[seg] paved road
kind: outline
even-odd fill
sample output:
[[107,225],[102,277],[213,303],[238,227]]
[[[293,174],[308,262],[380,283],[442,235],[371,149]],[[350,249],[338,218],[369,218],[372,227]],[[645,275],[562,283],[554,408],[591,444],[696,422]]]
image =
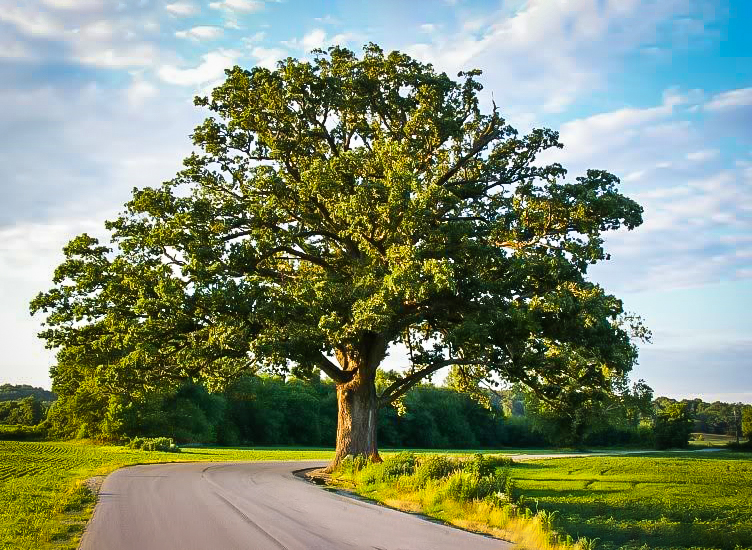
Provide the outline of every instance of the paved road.
[[102,486],[99,501],[81,543],[81,550],[314,550],[365,549],[388,550],[493,550],[512,549],[512,544],[430,522],[421,518],[326,491],[292,475],[293,470],[324,466],[319,462],[252,462],[248,463],[186,463],[137,466],[120,469],[107,477]]

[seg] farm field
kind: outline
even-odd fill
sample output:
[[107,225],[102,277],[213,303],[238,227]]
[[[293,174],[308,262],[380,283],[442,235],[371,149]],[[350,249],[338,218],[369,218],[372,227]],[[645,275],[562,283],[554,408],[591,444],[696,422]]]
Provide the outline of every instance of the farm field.
[[94,498],[81,482],[96,475],[104,475],[122,466],[141,463],[185,461],[296,460],[312,459],[329,460],[334,453],[330,450],[294,449],[252,449],[184,448],[181,453],[147,452],[112,446],[103,446],[74,442],[22,442],[0,441],[0,549],[75,548],[93,507]]
[[555,527],[572,535],[600,539],[598,547],[603,549],[632,548],[712,548],[731,549],[752,547],[752,455],[717,452],[678,455],[674,454],[527,461],[513,466],[513,475],[529,506],[559,512]]
[[[514,465],[511,473],[529,508],[557,511],[556,530],[573,535],[599,539],[598,548],[752,548],[752,457],[748,454],[698,452],[686,454],[668,453],[610,457],[564,458],[525,461]],[[327,449],[273,448],[236,449],[220,448],[183,448],[180,454],[140,451],[112,446],[101,446],[79,442],[0,442],[0,549],[33,548],[75,548],[95,502],[81,481],[131,464],[182,461],[281,460],[330,459],[334,451]],[[418,453],[466,455],[471,451],[419,450]],[[511,450],[504,454],[525,454],[541,451]],[[387,457],[394,453],[385,449],[382,456]]]

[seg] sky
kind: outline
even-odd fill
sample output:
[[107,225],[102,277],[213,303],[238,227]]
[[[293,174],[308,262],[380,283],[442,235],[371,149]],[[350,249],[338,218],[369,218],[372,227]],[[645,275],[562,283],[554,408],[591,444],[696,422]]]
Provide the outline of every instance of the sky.
[[105,237],[103,222],[118,215],[134,187],[154,186],[174,176],[191,149],[189,134],[207,114],[192,104],[193,95],[207,93],[223,80],[224,70],[234,65],[274,67],[277,59],[310,57],[310,49],[337,44],[359,51],[368,41],[405,52],[454,77],[459,70],[482,69],[483,104],[496,103],[508,122],[522,131],[544,126],[558,130],[565,148],[542,159],[561,162],[573,178],[590,168],[605,169],[621,177],[621,191],[644,206],[644,224],[636,230],[608,234],[605,246],[613,259],[593,267],[589,276],[624,301],[627,310],[640,314],[653,333],[653,344],[643,345],[631,379],[645,379],[657,395],[752,403],[752,58],[752,4],[746,0],[379,0],[275,0],[0,0],[0,356],[0,381],[50,387],[48,371],[55,357],[36,336],[42,319],[29,316],[28,302],[39,292],[50,288],[53,269],[62,261],[62,245],[81,232]]

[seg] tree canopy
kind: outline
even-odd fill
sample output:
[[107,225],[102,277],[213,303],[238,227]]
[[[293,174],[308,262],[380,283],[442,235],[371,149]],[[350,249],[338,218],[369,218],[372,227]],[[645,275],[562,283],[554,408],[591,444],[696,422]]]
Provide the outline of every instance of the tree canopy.
[[[59,352],[53,375],[56,393],[71,394],[86,377],[111,390],[147,387],[188,378],[222,381],[250,371],[292,372],[309,379],[323,372],[339,386],[338,454],[377,454],[371,414],[401,396],[422,379],[444,367],[455,366],[467,380],[522,382],[544,399],[590,395],[609,386],[609,380],[630,370],[637,356],[620,301],[586,278],[588,266],[607,258],[601,234],[622,227],[632,229],[641,223],[642,207],[618,192],[618,178],[603,170],[590,170],[571,181],[562,165],[535,163],[541,152],[562,146],[555,131],[538,128],[523,136],[505,122],[495,106],[485,114],[478,99],[480,70],[458,74],[459,82],[399,52],[386,53],[371,43],[360,56],[340,46],[314,52],[312,61],[283,60],[276,69],[228,69],[225,83],[194,102],[211,114],[192,134],[195,149],[175,178],[157,187],[135,189],[120,218],[105,224],[113,236],[106,246],[86,234],[73,239],[64,249],[66,259],[55,271],[53,288],[34,299],[30,309],[47,313],[47,327],[40,336]],[[374,382],[380,363],[395,342],[410,350],[404,371],[377,395]]]

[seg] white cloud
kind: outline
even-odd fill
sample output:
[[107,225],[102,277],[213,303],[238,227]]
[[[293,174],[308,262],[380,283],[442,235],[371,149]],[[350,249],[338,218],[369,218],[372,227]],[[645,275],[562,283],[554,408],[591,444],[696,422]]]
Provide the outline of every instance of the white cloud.
[[0,20],[15,26],[21,32],[36,37],[55,37],[63,34],[65,30],[61,22],[57,19],[46,13],[34,10],[27,10],[20,7],[6,7],[0,8]]
[[234,65],[238,55],[237,53],[229,50],[218,50],[206,54],[202,56],[202,62],[196,67],[187,69],[183,69],[170,65],[164,65],[158,71],[158,76],[164,81],[173,84],[187,86],[202,84],[220,79],[224,75],[224,70],[230,68]]
[[25,44],[19,41],[14,40],[6,36],[4,37],[0,37],[0,58],[13,59],[31,58],[33,55]]
[[180,1],[172,3],[166,5],[165,8],[169,13],[173,15],[182,17],[195,15],[200,12],[199,6],[192,2],[184,1]]
[[322,29],[317,28],[312,30],[307,33],[300,39],[295,38],[287,41],[282,41],[282,44],[291,49],[297,50],[301,50],[305,53],[309,53],[311,50],[319,48],[323,49],[329,46],[338,45],[345,45],[354,41],[359,41],[362,37],[358,34],[350,32],[340,33],[330,36]]
[[[131,103],[136,96],[149,95],[148,84],[136,79],[128,91],[105,89],[92,85],[73,90],[57,89],[51,86],[28,90],[0,90],[0,99],[3,115],[0,119],[0,134],[15,136],[3,142],[0,172],[4,197],[0,204],[0,331],[8,341],[12,341],[0,363],[0,380],[49,385],[48,368],[55,361],[36,336],[40,320],[28,315],[28,302],[40,291],[50,288],[52,272],[62,259],[61,247],[76,235],[85,231],[98,237],[104,232],[103,221],[114,217],[128,198],[133,186],[157,185],[174,175],[181,165],[179,160],[191,150],[188,135],[199,119],[197,109],[172,97],[155,96],[140,105]],[[17,189],[19,193],[4,193],[6,189]]]
[[221,1],[209,3],[209,7],[213,9],[224,10],[232,12],[247,13],[254,13],[263,10],[265,5],[263,1],[257,0],[221,0]]
[[266,36],[266,32],[260,31],[252,35],[241,39],[244,44],[249,45],[257,43],[263,41]]
[[705,104],[705,109],[709,111],[721,111],[743,106],[748,106],[752,105],[752,87],[728,91],[715,95],[709,102]]
[[104,6],[103,0],[43,0],[43,4],[44,4],[53,8],[67,10],[86,10],[100,8]]
[[99,20],[80,27],[79,31],[82,35],[96,39],[107,39],[113,37],[115,30],[113,22],[106,20]]
[[711,160],[716,158],[720,155],[720,150],[716,149],[705,149],[697,151],[686,154],[686,159],[694,162],[703,162]]
[[743,160],[724,167],[705,162],[719,157],[719,149],[709,146],[724,136],[710,133],[707,126],[688,111],[691,93],[682,95],[673,91],[665,94],[661,105],[639,109],[625,108],[568,122],[562,125],[560,136],[566,148],[547,153],[539,162],[560,161],[575,177],[589,168],[602,168],[623,176],[621,190],[644,207],[644,224],[632,232],[623,231],[607,234],[606,251],[612,254],[612,261],[597,265],[591,270],[595,279],[617,292],[694,287],[725,280],[734,280],[752,275],[752,241],[734,239],[739,235],[752,234],[752,174]]
[[147,101],[154,98],[158,95],[158,89],[151,83],[145,80],[139,75],[135,75],[131,84],[125,91],[127,99],[130,105],[134,107],[140,107]]
[[250,51],[251,55],[256,59],[256,65],[258,66],[267,68],[271,70],[275,69],[278,61],[286,58],[288,54],[286,50],[279,48],[275,48],[253,47]]
[[75,59],[81,63],[106,68],[115,68],[144,67],[153,65],[156,59],[157,51],[155,47],[149,44],[135,44],[117,48],[89,49],[85,49],[76,55]]
[[221,27],[211,26],[197,26],[190,29],[176,32],[175,36],[179,38],[186,38],[198,41],[215,39],[223,35],[223,30]]
[[337,25],[342,24],[340,20],[329,14],[322,17],[317,17],[313,19],[320,23],[327,25]]
[[655,42],[660,27],[678,17],[700,11],[699,7],[690,0],[599,2],[592,0],[570,0],[563,2],[544,0],[530,0],[504,4],[497,12],[484,16],[459,12],[458,32],[435,33],[404,48],[409,54],[450,74],[477,67],[488,70],[483,83],[487,90],[493,90],[496,101],[507,110],[531,111],[562,112],[582,95],[607,88],[606,73],[626,55],[641,47]]
[[301,45],[306,52],[310,51],[317,48],[321,48],[325,45],[326,37],[326,32],[321,29],[314,29],[305,35],[301,40]]

